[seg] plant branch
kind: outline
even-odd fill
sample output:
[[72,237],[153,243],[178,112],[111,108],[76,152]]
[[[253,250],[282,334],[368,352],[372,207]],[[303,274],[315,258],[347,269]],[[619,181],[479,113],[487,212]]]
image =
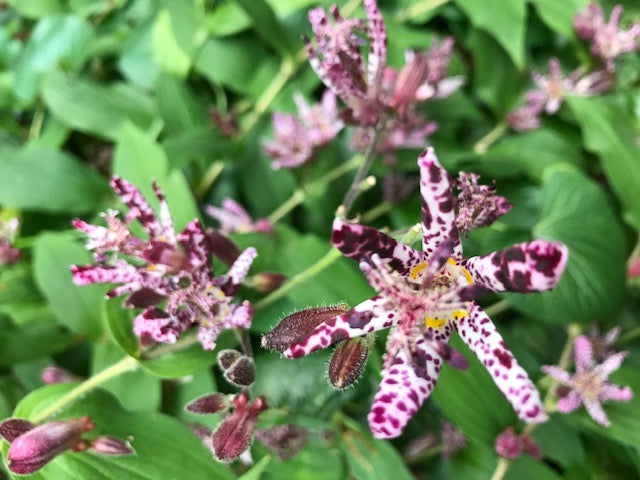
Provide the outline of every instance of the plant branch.
[[476,154],[482,155],[486,153],[491,146],[500,138],[507,132],[508,126],[505,121],[501,121],[489,132],[483,137],[474,145],[473,150]]

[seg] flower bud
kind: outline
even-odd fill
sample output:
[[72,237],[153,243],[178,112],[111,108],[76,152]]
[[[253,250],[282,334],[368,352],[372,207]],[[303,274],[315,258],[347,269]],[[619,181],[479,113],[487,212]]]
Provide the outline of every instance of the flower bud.
[[199,414],[209,414],[222,412],[229,407],[229,402],[227,396],[220,393],[215,393],[202,396],[194,400],[185,406],[186,410],[192,413]]
[[226,370],[230,368],[242,355],[241,353],[235,350],[231,349],[224,349],[219,352],[217,358],[218,364],[222,370]]
[[509,459],[514,459],[519,457],[522,451],[521,443],[513,427],[508,427],[496,438],[495,447],[497,453],[504,458]]
[[302,342],[309,336],[318,325],[336,316],[346,313],[347,309],[347,305],[343,304],[338,305],[312,308],[297,312],[284,318],[272,331],[263,336],[261,345],[265,348],[282,352],[289,348],[293,344]]
[[108,436],[99,436],[93,440],[88,449],[90,452],[103,455],[118,456],[135,454],[135,452],[129,443],[114,437]]
[[12,419],[7,419],[0,423],[0,434],[7,442],[11,443],[18,437],[24,433],[36,427],[36,425],[27,420],[14,418]]
[[266,272],[262,273],[259,273],[254,276],[252,286],[260,292],[264,293],[268,293],[275,290],[282,285],[287,278],[285,275],[277,273]]
[[366,340],[361,337],[356,337],[342,342],[335,351],[330,361],[328,371],[328,376],[331,383],[335,388],[342,389],[352,385],[360,376],[366,362],[369,351],[369,346]]
[[234,242],[226,236],[214,230],[207,231],[208,240],[210,243],[210,249],[214,255],[227,265],[231,266],[240,255],[241,253],[240,249],[236,246]]
[[534,458],[538,459],[542,459],[542,454],[539,445],[532,438],[525,434],[521,434],[520,440],[522,447],[527,454]]
[[243,356],[236,361],[224,373],[225,380],[238,387],[246,387],[251,385],[255,379],[255,368],[253,360],[247,356]]
[[292,457],[303,448],[307,441],[309,432],[305,429],[296,425],[287,424],[272,427],[264,430],[260,430],[256,432],[256,438],[268,448],[281,460],[287,460]]
[[92,430],[94,425],[87,416],[82,418],[63,421],[51,421],[36,427],[19,436],[12,442],[7,455],[7,465],[12,472],[18,474],[29,474],[38,470],[58,455],[70,449],[80,451],[86,448],[81,436],[83,432]]
[[77,376],[66,370],[56,366],[50,366],[44,368],[41,373],[41,377],[42,381],[46,384],[52,384],[73,382],[81,380],[81,378]]

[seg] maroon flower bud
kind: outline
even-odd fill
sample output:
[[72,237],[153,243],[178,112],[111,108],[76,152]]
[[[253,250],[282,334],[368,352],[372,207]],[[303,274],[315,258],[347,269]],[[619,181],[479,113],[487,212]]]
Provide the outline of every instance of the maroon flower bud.
[[242,355],[241,353],[235,350],[231,349],[224,349],[219,352],[217,358],[218,364],[222,370],[226,370],[230,368]]
[[246,387],[251,385],[255,379],[255,368],[253,360],[249,357],[243,356],[236,361],[224,373],[225,380],[238,387]]
[[305,340],[313,331],[318,325],[336,316],[346,313],[347,309],[347,305],[343,304],[338,305],[312,308],[297,312],[284,318],[272,331],[263,336],[262,341],[262,345],[264,348],[283,352],[292,345]]
[[87,448],[81,437],[82,433],[93,429],[94,425],[87,416],[82,418],[63,421],[51,421],[36,427],[15,438],[9,449],[7,459],[7,465],[12,472],[18,474],[29,474],[38,470],[58,455],[70,449],[78,452]]
[[210,120],[224,136],[230,138],[235,136],[239,131],[239,129],[235,112],[230,112],[224,113],[215,108],[211,107],[208,112]]
[[509,459],[514,459],[519,457],[522,451],[521,443],[513,427],[508,427],[496,438],[495,449],[498,454],[504,458]]
[[308,438],[308,431],[305,429],[296,425],[287,424],[272,427],[264,430],[260,430],[256,432],[256,438],[268,448],[281,460],[287,460],[292,457],[302,449],[306,443]]
[[207,232],[209,242],[211,242],[211,250],[215,256],[219,258],[223,262],[228,265],[231,266],[239,256],[241,252],[232,240],[218,232],[213,230]]
[[66,370],[56,366],[50,366],[43,369],[41,373],[41,377],[42,381],[46,384],[52,384],[73,382],[81,380],[81,378],[77,376]]
[[227,462],[233,460],[245,451],[249,447],[258,415],[267,408],[264,397],[259,397],[249,405],[247,394],[243,392],[235,397],[233,401],[235,408],[234,412],[222,422],[212,437],[212,441],[214,453],[219,460]]
[[135,454],[135,452],[129,443],[114,437],[108,436],[99,436],[93,440],[88,449],[90,452],[103,455],[118,456]]
[[14,441],[18,437],[24,433],[36,427],[36,425],[32,423],[27,420],[14,418],[15,419],[7,419],[0,423],[0,436],[1,436],[10,443]]
[[335,388],[342,389],[351,385],[360,377],[368,356],[369,350],[369,346],[366,340],[361,337],[356,337],[342,342],[335,351],[330,361],[328,371],[328,376],[331,383]]
[[218,413],[225,410],[229,407],[229,401],[226,395],[219,393],[214,393],[202,396],[194,400],[185,406],[186,410],[192,413],[199,414],[207,414]]
[[542,459],[542,454],[539,445],[529,436],[521,433],[520,440],[522,447],[527,454],[534,458],[538,459]]
[[252,287],[260,292],[264,293],[268,293],[278,288],[286,281],[287,277],[285,275],[278,273],[265,272],[257,274],[253,277]]

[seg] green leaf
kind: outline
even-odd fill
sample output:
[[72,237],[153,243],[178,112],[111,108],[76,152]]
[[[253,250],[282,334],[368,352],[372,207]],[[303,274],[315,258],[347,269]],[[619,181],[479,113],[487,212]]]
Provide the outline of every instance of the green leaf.
[[251,19],[243,9],[236,3],[227,2],[217,4],[207,21],[209,33],[215,37],[220,37],[234,34],[246,29],[251,26]]
[[152,98],[126,84],[118,83],[106,86],[82,79],[70,77],[59,71],[51,71],[46,77],[43,87],[43,99],[52,114],[63,123],[77,130],[95,135],[99,137],[114,140],[117,136],[123,123],[127,120],[144,129],[149,128],[157,114],[157,108]]
[[76,70],[82,66],[88,52],[88,47],[94,36],[92,28],[75,16],[56,16],[45,17],[37,24],[20,56],[15,68],[15,94],[18,99],[28,104],[34,101],[38,93],[43,79],[44,73],[59,64],[67,70]]
[[198,217],[198,211],[190,189],[181,171],[177,169],[169,171],[167,156],[161,146],[149,135],[127,121],[122,127],[118,136],[113,163],[113,172],[133,183],[139,188],[151,205],[157,206],[157,201],[152,188],[152,181],[156,180],[166,196],[175,225],[178,231],[185,227],[188,222]]
[[[216,362],[216,352],[203,350],[202,346],[198,343],[194,342],[191,346],[175,351],[164,351],[164,353],[156,358],[142,358],[140,364],[148,371],[153,374],[163,378],[179,378],[211,366]],[[180,339],[191,338],[183,334]],[[160,345],[158,349],[163,349],[169,347]]]
[[118,61],[118,67],[127,79],[144,88],[151,89],[155,84],[159,69],[158,65],[153,61],[153,30],[154,26],[153,19],[148,19],[136,26],[122,46],[122,52]]
[[321,434],[311,434],[304,449],[299,452],[292,458],[285,461],[274,459],[268,464],[263,478],[271,480],[285,479],[290,480],[331,480],[348,478],[345,471],[340,453],[337,449],[332,447],[328,442],[320,439]]
[[63,8],[59,0],[51,0],[44,2],[40,0],[7,0],[7,4],[22,15],[29,18],[40,18],[49,15],[62,12]]
[[[56,418],[63,419],[89,416],[96,425],[96,429],[86,436],[110,435],[123,439],[132,438],[131,443],[137,454],[129,456],[105,456],[68,452],[59,456],[40,470],[36,478],[47,480],[58,480],[66,478],[77,478],[97,480],[134,479],[146,480],[191,478],[196,479],[214,478],[223,480],[234,478],[227,466],[214,460],[209,452],[189,429],[177,420],[158,413],[130,412],[123,409],[115,398],[103,390],[95,390],[70,405]],[[13,416],[29,419],[73,388],[75,384],[58,384],[40,388],[24,398],[16,408]]]
[[498,9],[493,0],[455,0],[456,5],[461,8],[471,21],[474,26],[485,31],[494,37],[509,55],[514,63],[519,69],[523,69],[525,64],[524,53],[524,41],[526,22],[526,0],[502,0]]
[[557,414],[552,416],[548,422],[539,425],[533,433],[533,437],[540,447],[545,458],[551,459],[557,462],[565,468],[584,463],[586,456],[585,449],[578,433],[574,428],[570,427],[561,415]]
[[71,156],[54,150],[38,148],[29,148],[11,151],[4,151],[0,159],[0,177],[3,181],[3,186],[0,190],[0,204],[20,209],[46,211],[56,213],[82,213],[100,208],[108,197],[109,191],[104,179]]
[[168,9],[163,9],[158,14],[154,23],[153,32],[153,52],[155,62],[165,71],[179,77],[184,77],[190,69],[191,64],[191,60],[189,56],[181,47],[176,40],[172,25],[171,15]]
[[527,455],[521,455],[520,457],[510,463],[509,468],[504,476],[505,480],[560,480],[563,478],[557,473],[544,463]]
[[560,2],[553,0],[530,0],[535,7],[538,14],[542,20],[548,27],[557,32],[567,36],[575,36],[575,30],[573,26],[573,19],[577,13],[584,9],[590,0],[565,0]]
[[260,480],[267,467],[273,458],[269,455],[266,455],[263,457],[248,470],[237,479],[241,480]]
[[10,328],[4,327],[0,332],[0,344],[4,346],[0,350],[0,365],[9,365],[34,359],[46,355],[58,352],[70,346],[78,340],[77,336],[55,325],[42,325],[34,324],[19,327],[21,328]]
[[104,301],[102,315],[105,323],[108,327],[112,337],[118,346],[126,353],[134,357],[138,358],[140,353],[140,348],[138,339],[133,332],[133,315],[132,310],[123,308],[122,303],[122,298],[114,298]]
[[544,176],[542,209],[538,223],[533,229],[533,237],[562,242],[568,246],[570,251],[566,271],[557,286],[549,292],[524,294],[510,293],[502,294],[513,306],[524,313],[553,323],[585,322],[606,316],[619,308],[624,297],[626,252],[623,232],[606,195],[598,185],[573,168],[550,167]]
[[62,323],[77,333],[94,338],[101,334],[100,311],[106,288],[102,285],[96,285],[78,286],[73,284],[70,269],[71,264],[83,264],[92,263],[91,257],[84,247],[76,241],[73,236],[66,233],[44,233],[39,236],[34,245],[34,273],[36,282],[38,286],[48,300],[53,311]]
[[283,56],[287,56],[293,53],[295,49],[293,42],[290,42],[286,34],[286,28],[278,19],[268,3],[264,0],[235,0],[253,21],[253,26],[262,40],[271,46]]
[[177,133],[183,131],[187,131],[191,132],[195,128],[201,126],[211,126],[201,102],[186,85],[179,80],[167,74],[160,74],[156,83],[156,91],[160,112],[170,133]]
[[567,102],[582,130],[584,144],[586,149],[598,155],[605,173],[613,189],[616,193],[625,210],[625,220],[634,226],[635,230],[640,230],[640,203],[636,200],[640,190],[640,168],[638,168],[638,149],[636,145],[637,132],[634,126],[634,120],[629,114],[614,104],[607,98],[594,98],[568,97]]

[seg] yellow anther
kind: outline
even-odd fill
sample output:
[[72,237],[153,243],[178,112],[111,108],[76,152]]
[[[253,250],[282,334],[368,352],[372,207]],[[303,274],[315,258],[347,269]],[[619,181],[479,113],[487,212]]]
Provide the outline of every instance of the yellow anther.
[[450,257],[447,261],[448,264],[452,265],[456,265],[456,261],[452,258]]
[[470,285],[474,283],[474,281],[471,275],[467,269],[463,267],[462,270],[462,272],[465,277],[467,281]]
[[419,273],[427,267],[427,262],[425,261],[426,262],[422,262],[414,267],[410,270],[410,276],[412,280],[414,280],[418,277]]
[[457,310],[452,313],[452,318],[455,320],[459,320],[467,315],[469,313],[465,310]]
[[425,320],[426,327],[438,329],[443,327],[446,323],[446,320],[432,317],[426,317]]

